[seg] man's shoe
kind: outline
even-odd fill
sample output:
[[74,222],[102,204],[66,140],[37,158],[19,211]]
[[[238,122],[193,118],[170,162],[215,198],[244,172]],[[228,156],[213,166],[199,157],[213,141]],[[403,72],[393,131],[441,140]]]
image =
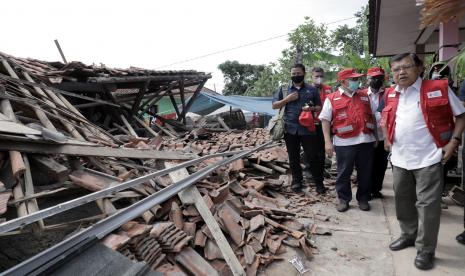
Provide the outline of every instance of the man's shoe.
[[317,186],[316,189],[317,194],[322,195],[326,193],[327,189],[323,186]]
[[456,238],[456,240],[460,243],[465,245],[465,230],[463,233],[459,234]]
[[332,177],[331,174],[325,169],[324,169],[323,174],[324,178],[332,179],[330,178]]
[[292,184],[291,186],[291,190],[295,193],[300,193],[304,192],[302,190],[302,184]]
[[366,201],[359,201],[358,206],[359,204],[359,209],[363,211],[368,211],[370,210],[370,206],[368,202]]
[[373,199],[378,198],[382,198],[380,199],[384,198],[384,195],[380,192],[374,192],[373,194],[372,192],[372,197]]
[[340,212],[344,212],[348,210],[349,208],[349,204],[347,202],[340,200],[338,204],[336,206],[336,210]]
[[417,268],[423,270],[428,270],[433,268],[434,262],[434,253],[430,252],[420,251],[418,251],[414,263]]
[[403,237],[401,237],[396,240],[392,242],[389,246],[390,250],[394,251],[398,251],[404,249],[408,247],[414,246],[415,242],[415,240],[411,239],[407,239]]

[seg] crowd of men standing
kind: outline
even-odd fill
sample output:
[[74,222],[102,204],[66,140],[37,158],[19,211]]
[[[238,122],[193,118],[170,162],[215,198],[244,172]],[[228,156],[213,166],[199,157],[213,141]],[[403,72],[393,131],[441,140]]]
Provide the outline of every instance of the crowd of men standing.
[[[348,210],[352,195],[351,177],[355,167],[357,174],[357,191],[355,196],[360,210],[370,211],[370,200],[383,197],[381,192],[389,154],[392,165],[396,212],[402,235],[390,244],[390,250],[395,251],[412,246],[416,246],[417,254],[414,263],[417,268],[425,270],[433,267],[438,236],[441,208],[441,197],[444,185],[443,166],[458,148],[465,126],[465,107],[449,87],[447,80],[422,80],[421,76],[424,69],[422,62],[415,54],[406,53],[392,57],[389,63],[392,74],[392,85],[385,86],[387,78],[384,69],[377,67],[369,68],[366,75],[358,72],[352,68],[343,69],[337,73],[338,88],[334,91],[324,83],[324,69],[316,67],[311,70],[311,83],[305,82],[306,68],[301,64],[295,64],[290,71],[291,81],[277,90],[273,102],[273,109],[284,109],[285,132],[284,139],[288,152],[292,177],[291,189],[298,193],[302,192],[303,178],[300,153],[302,148],[316,187],[317,194],[324,194],[326,189],[323,183],[325,158],[336,155],[337,167],[336,189],[338,200],[336,204],[337,211],[344,212]],[[314,128],[298,122],[303,112],[312,112],[314,120]],[[459,242],[465,239],[465,232],[456,238]],[[361,81],[366,76],[367,88]]]

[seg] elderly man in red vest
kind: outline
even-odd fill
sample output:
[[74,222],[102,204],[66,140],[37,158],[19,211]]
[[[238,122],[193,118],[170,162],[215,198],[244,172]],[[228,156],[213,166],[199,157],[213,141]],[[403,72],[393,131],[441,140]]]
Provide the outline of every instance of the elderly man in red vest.
[[440,221],[441,206],[440,206],[443,181],[443,165],[458,147],[461,140],[461,134],[465,127],[465,109],[453,92],[449,89],[447,80],[421,80],[420,75],[422,64],[421,60],[414,54],[405,53],[392,57],[389,62],[396,86],[387,90],[385,97],[385,107],[382,112],[381,124],[385,135],[385,149],[392,152],[391,159],[393,167],[393,177],[395,196],[396,214],[401,230],[401,236],[390,244],[390,249],[396,251],[415,245],[418,252],[413,264],[419,269],[425,270],[433,267]]
[[[336,189],[338,196],[339,202],[335,208],[340,212],[344,212],[348,210],[352,195],[350,178],[355,164],[357,171],[358,185],[356,197],[360,209],[364,211],[370,210],[370,206],[368,202],[370,198],[372,163],[375,140],[376,121],[374,119],[372,107],[369,96],[359,88],[360,82],[359,78],[363,75],[350,68],[342,70],[338,74],[338,80],[341,85],[337,91],[327,96],[321,112],[319,118],[322,122],[326,154],[332,156],[334,147],[336,153],[338,174],[336,181]],[[331,137],[331,128],[334,134],[333,140]]]

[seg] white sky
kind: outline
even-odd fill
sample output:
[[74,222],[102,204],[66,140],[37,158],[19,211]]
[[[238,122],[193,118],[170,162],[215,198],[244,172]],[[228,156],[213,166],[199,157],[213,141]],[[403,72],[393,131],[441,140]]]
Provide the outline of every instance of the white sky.
[[[53,40],[58,39],[68,61],[81,61],[87,64],[102,63],[111,67],[125,68],[132,66],[154,69],[165,65],[288,33],[304,21],[304,16],[309,16],[319,23],[327,23],[351,17],[369,0],[237,0],[233,1],[217,0],[179,0],[175,1],[137,0],[129,1],[111,0],[82,0],[78,1],[50,0],[17,0],[2,2],[0,45],[0,51],[9,54],[20,57],[28,57],[51,61],[61,60]],[[223,86],[223,77],[217,67],[221,63],[227,60],[237,60],[242,63],[265,64],[275,61],[280,55],[282,50],[289,46],[285,37],[278,39],[184,63],[162,68],[162,70],[173,69],[190,69],[212,73],[213,77],[205,86],[221,90]],[[327,26],[332,30],[340,24],[347,24],[351,26],[355,23],[354,19]]]

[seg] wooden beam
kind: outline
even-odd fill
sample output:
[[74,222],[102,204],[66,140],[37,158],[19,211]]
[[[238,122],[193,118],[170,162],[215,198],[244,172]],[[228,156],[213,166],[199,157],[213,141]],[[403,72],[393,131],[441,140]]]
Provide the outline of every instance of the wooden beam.
[[[205,222],[214,238],[225,260],[229,266],[233,275],[246,275],[245,271],[234,253],[229,243],[220,228],[209,208],[202,197],[196,186],[192,185],[178,194],[183,204],[195,204],[196,208]],[[185,168],[173,172],[169,174],[173,182],[177,182],[189,176],[189,174]],[[169,168],[177,165],[169,162],[165,162],[165,167]]]
[[204,81],[200,83],[194,92],[193,96],[190,98],[186,106],[185,110],[183,110],[184,116],[185,116],[197,97],[207,80],[206,78]]
[[96,146],[72,145],[36,143],[34,142],[24,142],[9,140],[0,140],[0,150],[18,151],[27,153],[48,154],[60,154],[72,156],[95,156],[118,157],[130,158],[149,159],[181,160],[187,160],[195,158],[195,154],[181,153],[174,151],[166,151],[146,150],[127,148],[116,148]]
[[[24,162],[26,169],[24,173],[24,183],[25,189],[24,196],[26,197],[30,196],[34,194],[34,189],[33,185],[32,174],[30,166],[29,161],[26,154],[23,155]],[[30,214],[34,213],[40,210],[38,206],[37,201],[34,197],[33,199],[27,201],[26,204],[28,211],[29,215]],[[43,220],[40,220],[36,223],[32,225],[32,230],[34,234],[41,235],[44,229],[44,224]]]
[[135,137],[139,137],[135,131],[129,123],[124,115],[121,114],[120,117],[126,127],[131,135]]
[[181,118],[178,118],[178,120],[182,120],[183,124],[187,123],[186,122],[185,116],[187,112],[186,111],[185,93],[184,92],[184,76],[181,76],[180,85],[180,89],[179,87],[180,93],[180,95],[182,107],[182,111]]
[[136,121],[137,122],[151,134],[155,137],[157,137],[160,135],[156,132],[151,128],[147,125],[146,126],[145,122],[138,118],[137,116],[133,115],[133,117]]
[[143,99],[144,95],[147,91],[148,88],[150,84],[150,80],[148,80],[141,86],[136,98],[133,104],[131,111],[131,115],[137,114],[137,112],[140,106],[141,100]]
[[181,116],[181,114],[178,107],[175,99],[173,94],[171,90],[169,91],[168,91],[171,102],[173,106],[178,117],[179,119]]

